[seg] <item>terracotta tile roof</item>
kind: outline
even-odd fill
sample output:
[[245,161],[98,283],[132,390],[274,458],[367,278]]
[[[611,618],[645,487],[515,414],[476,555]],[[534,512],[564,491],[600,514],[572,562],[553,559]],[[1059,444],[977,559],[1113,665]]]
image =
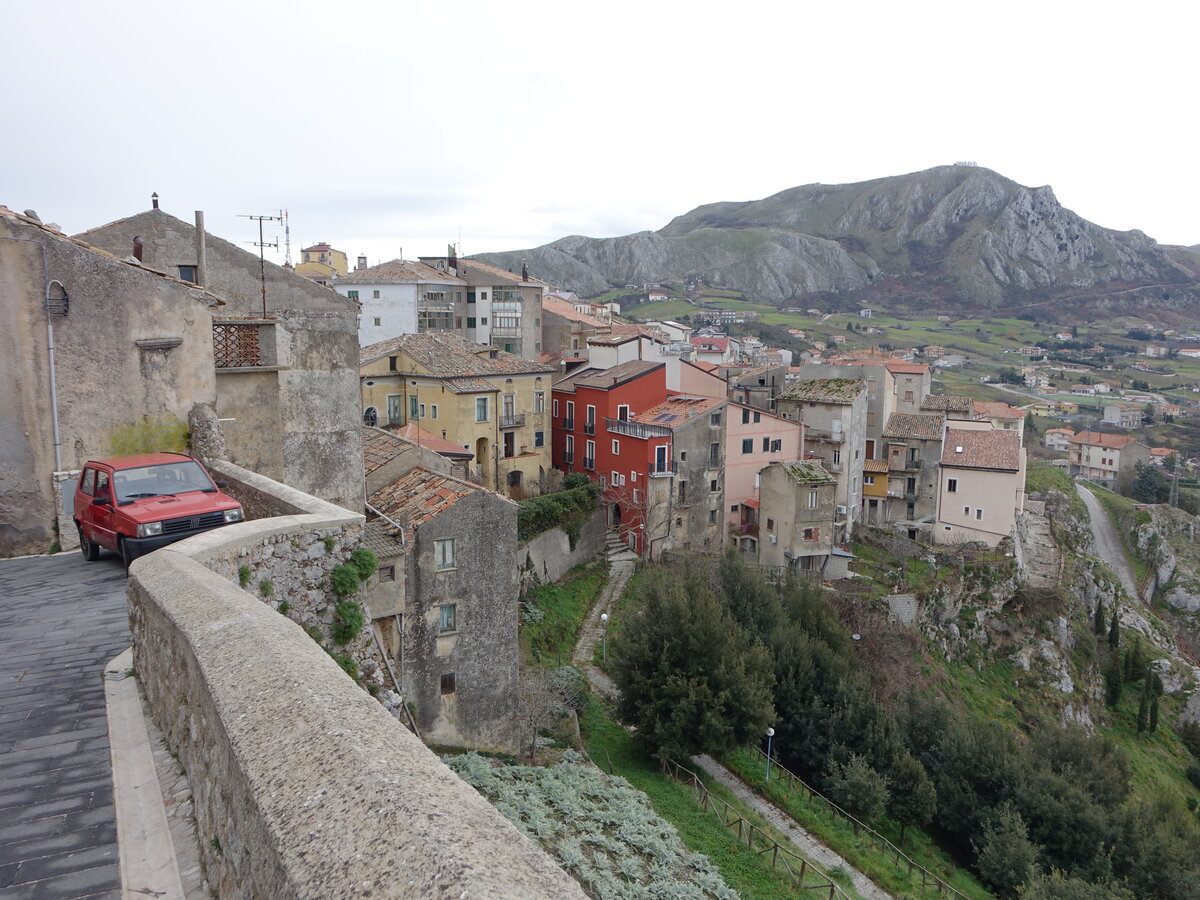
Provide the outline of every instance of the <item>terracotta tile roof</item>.
[[1026,413],[1002,401],[973,401],[973,410],[976,415],[988,418],[1007,419],[1022,419]]
[[948,429],[942,451],[941,465],[951,467],[1016,471],[1020,468],[1020,438],[1016,431],[1006,430],[974,430]]
[[642,335],[639,333],[617,334],[610,332],[602,334],[599,334],[588,338],[587,342],[589,345],[606,346],[613,346],[618,345],[639,339]]
[[455,378],[536,373],[557,373],[554,367],[530,361],[510,353],[469,341],[453,333],[423,333],[401,335],[360,349],[360,366],[388,356],[403,353],[437,377]]
[[1134,436],[1110,434],[1086,430],[1075,434],[1068,442],[1074,444],[1084,444],[1102,447],[1108,449],[1122,449],[1135,441]]
[[922,411],[948,413],[956,413],[964,415],[971,415],[973,400],[967,397],[948,395],[929,395],[925,396],[922,400],[920,408]]
[[401,452],[404,445],[394,434],[375,427],[363,426],[362,431],[362,442],[364,462],[364,470],[368,474],[374,471]]
[[824,469],[820,463],[812,461],[793,461],[780,463],[784,470],[797,482],[809,484],[835,483],[833,476]]
[[370,505],[406,528],[417,528],[452,506],[459,500],[483,488],[455,478],[435,473],[423,467],[416,467],[400,478],[373,494],[368,501]]
[[779,395],[779,399],[798,400],[842,404],[851,404],[866,389],[865,384],[861,379],[841,378],[829,378],[827,379],[812,379],[797,381],[787,386]]
[[876,460],[870,459],[865,461],[863,466],[864,472],[875,473],[887,473],[889,470],[889,465],[887,460]]
[[921,364],[917,364],[901,362],[888,362],[885,366],[890,373],[897,374],[925,374],[928,370],[928,366]]
[[1062,434],[1073,435],[1074,433],[1073,429],[1065,428],[1053,428],[1051,429],[1047,429],[1045,433],[1048,434],[1055,434],[1053,433]]
[[691,344],[698,350],[710,352],[724,352],[728,349],[729,337],[691,337]]
[[464,279],[470,280],[466,270],[488,276],[508,284],[531,284],[533,281],[523,282],[519,273],[513,273],[493,265],[473,259],[459,259],[457,269]]
[[574,372],[555,383],[555,389],[572,390],[576,387],[583,387],[606,390],[633,380],[657,369],[665,368],[665,363],[641,360],[633,360],[605,369],[590,367]]
[[464,280],[417,261],[394,259],[362,270],[354,270],[337,279],[337,284],[406,283],[428,283],[467,285]]
[[476,377],[460,377],[448,379],[444,385],[455,394],[468,394],[490,392],[498,392],[499,388],[483,379]]
[[631,420],[645,424],[653,424],[668,428],[676,428],[725,403],[725,399],[697,397],[686,395],[676,395],[649,409],[631,416]]
[[542,306],[544,311],[560,316],[566,319],[597,328],[608,328],[607,324],[592,316],[577,311],[572,303],[568,301],[546,293],[542,299]]
[[716,371],[718,367],[717,364],[704,361],[694,361],[690,363],[703,371],[711,373]]
[[396,433],[399,437],[444,456],[454,458],[471,459],[475,456],[472,451],[465,449],[460,445],[429,432],[413,424],[409,424],[397,429]]
[[362,533],[362,544],[376,553],[377,557],[381,560],[391,559],[405,552],[405,546],[395,528],[391,526],[382,520],[374,520],[366,523]]
[[1165,457],[1170,455],[1175,452],[1174,449],[1165,447],[1153,447],[1150,451],[1151,455],[1157,457]]
[[916,439],[923,440],[941,440],[945,416],[935,414],[931,415],[894,413],[890,415],[882,434],[884,438]]

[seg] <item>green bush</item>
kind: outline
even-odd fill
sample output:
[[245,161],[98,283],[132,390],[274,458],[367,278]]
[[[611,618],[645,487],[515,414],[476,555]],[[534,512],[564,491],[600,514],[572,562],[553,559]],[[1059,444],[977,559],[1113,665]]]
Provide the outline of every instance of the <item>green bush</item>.
[[357,568],[351,564],[347,563],[338,566],[331,572],[331,584],[334,591],[339,597],[347,597],[357,591],[360,583],[360,577]]
[[351,552],[350,563],[357,571],[360,581],[364,582],[378,570],[378,558],[373,551],[365,547],[360,547]]
[[573,525],[576,538],[583,522],[595,507],[596,499],[599,495],[599,486],[582,476],[586,480],[586,484],[554,493],[541,495],[521,502],[518,514],[518,539],[524,540],[556,527],[562,527],[570,532]]
[[251,571],[248,565],[243,564],[239,568],[238,572],[239,580],[239,585],[244,588],[249,582],[251,578]]
[[336,644],[345,645],[358,636],[364,626],[365,618],[363,610],[360,604],[353,600],[342,600],[336,607],[334,615],[334,621],[331,627],[331,637]]

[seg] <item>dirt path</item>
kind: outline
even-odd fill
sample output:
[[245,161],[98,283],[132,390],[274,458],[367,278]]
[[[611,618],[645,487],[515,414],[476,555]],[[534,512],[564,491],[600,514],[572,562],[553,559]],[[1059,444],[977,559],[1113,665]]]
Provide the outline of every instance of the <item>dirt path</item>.
[[1116,530],[1106,510],[1092,492],[1080,484],[1076,484],[1076,489],[1087,507],[1091,529],[1095,542],[1096,555],[1110,566],[1116,573],[1131,600],[1136,601],[1140,600],[1136,579]]
[[635,568],[637,557],[623,545],[614,539],[610,539],[607,553],[609,564],[609,579],[598,600],[585,621],[572,656],[572,663],[583,672],[594,689],[604,698],[610,700],[617,700],[618,690],[609,677],[593,664],[596,646],[604,639],[604,624],[601,617],[621,595],[628,580]]
[[891,896],[880,888],[875,883],[852,867],[847,861],[800,826],[785,813],[755,793],[738,777],[707,754],[694,757],[694,762],[707,774],[729,789],[740,799],[749,805],[772,826],[785,835],[798,851],[824,868],[826,872],[835,867],[839,867],[850,874],[855,891],[866,900],[892,900]]

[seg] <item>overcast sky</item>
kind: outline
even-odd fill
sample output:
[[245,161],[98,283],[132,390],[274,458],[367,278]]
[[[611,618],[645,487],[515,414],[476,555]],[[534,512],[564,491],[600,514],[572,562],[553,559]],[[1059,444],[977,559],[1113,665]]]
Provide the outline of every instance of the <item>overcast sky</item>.
[[146,209],[155,190],[165,210],[185,219],[203,208],[209,230],[234,242],[256,239],[256,225],[238,215],[290,212],[292,249],[321,240],[371,261],[440,253],[459,240],[464,254],[535,246],[569,234],[603,237],[662,227],[674,216],[713,201],[757,199],[799,184],[853,182],[969,159],[1029,186],[1051,184],[1061,203],[1104,227],[1142,230],[1163,243],[1200,243],[1195,137],[1196,3],[1023,2],[687,3],[611,0],[598,4],[522,2],[231,2],[118,4],[85,0],[32,3],[4,3],[7,58],[0,122],[0,205],[35,211],[73,233]]

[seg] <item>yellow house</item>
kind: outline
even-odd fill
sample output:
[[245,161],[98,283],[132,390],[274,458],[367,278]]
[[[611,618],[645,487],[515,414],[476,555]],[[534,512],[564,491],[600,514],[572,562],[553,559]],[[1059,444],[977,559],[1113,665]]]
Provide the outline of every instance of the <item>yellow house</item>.
[[301,250],[302,261],[293,268],[295,273],[327,285],[337,276],[345,276],[348,271],[348,261],[345,252],[331,248],[328,243],[322,242]]
[[406,334],[360,349],[360,370],[364,423],[386,428],[412,424],[474,452],[473,473],[482,485],[517,499],[540,493],[543,480],[551,467],[551,425],[546,403],[556,369],[494,348],[472,342],[452,333]]

